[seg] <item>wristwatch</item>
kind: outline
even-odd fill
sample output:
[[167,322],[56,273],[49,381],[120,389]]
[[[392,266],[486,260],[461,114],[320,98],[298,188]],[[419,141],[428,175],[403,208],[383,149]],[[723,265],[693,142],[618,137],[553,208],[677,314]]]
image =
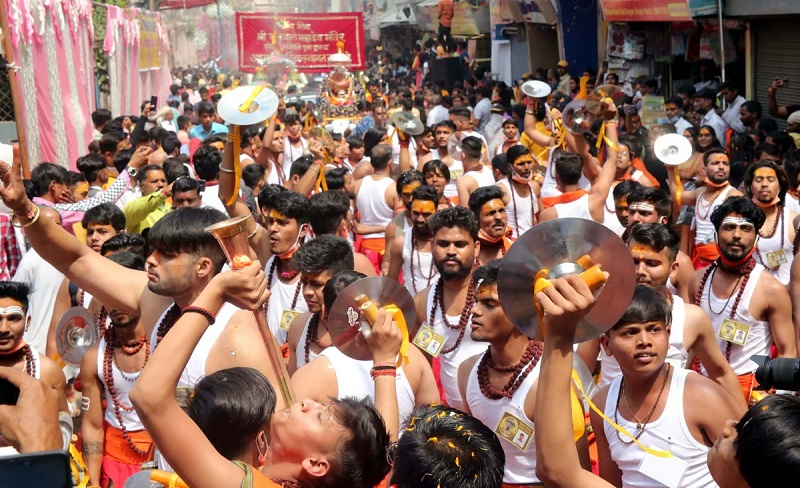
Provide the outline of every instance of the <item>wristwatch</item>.
[[133,178],[138,174],[138,170],[136,168],[128,166],[127,168],[126,166],[126,170],[130,177]]

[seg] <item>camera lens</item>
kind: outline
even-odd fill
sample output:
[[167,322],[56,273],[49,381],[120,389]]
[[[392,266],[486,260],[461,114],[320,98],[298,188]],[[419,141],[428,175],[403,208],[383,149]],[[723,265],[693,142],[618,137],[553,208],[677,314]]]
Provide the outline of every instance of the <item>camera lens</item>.
[[755,374],[760,389],[768,389],[772,388],[795,391],[800,390],[800,360],[791,358],[779,358],[771,359],[765,356],[753,356],[751,359],[758,364],[758,368]]

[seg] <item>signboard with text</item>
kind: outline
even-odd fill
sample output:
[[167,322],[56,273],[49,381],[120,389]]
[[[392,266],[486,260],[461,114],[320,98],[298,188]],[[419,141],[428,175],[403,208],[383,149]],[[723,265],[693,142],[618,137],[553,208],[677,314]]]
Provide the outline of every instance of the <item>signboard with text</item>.
[[[365,70],[365,45],[363,17],[361,12],[304,14],[281,13],[276,17],[270,13],[248,13],[236,12],[236,29],[239,59],[239,69],[244,72],[255,72],[270,55],[274,53],[276,45],[281,55],[295,62],[299,72],[328,72],[331,68],[327,62],[328,56],[337,52],[337,41],[344,41],[344,49],[352,58],[351,70]],[[277,44],[273,46],[273,37]]]
[[602,0],[603,13],[606,21],[611,22],[628,22],[687,21],[691,20],[687,0]]
[[152,13],[141,12],[139,17],[140,23],[139,66],[139,70],[161,69],[160,54],[160,40],[158,24],[158,14]]

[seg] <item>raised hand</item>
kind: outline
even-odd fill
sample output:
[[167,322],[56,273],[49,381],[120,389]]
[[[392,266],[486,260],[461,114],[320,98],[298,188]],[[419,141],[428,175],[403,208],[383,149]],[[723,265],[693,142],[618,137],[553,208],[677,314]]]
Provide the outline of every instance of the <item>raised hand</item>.
[[374,363],[379,364],[394,363],[399,353],[402,342],[402,335],[398,327],[393,321],[393,316],[386,312],[386,308],[381,308],[373,325],[370,333],[366,339],[367,344],[373,356]]
[[0,160],[0,181],[3,183],[0,186],[0,197],[6,205],[16,213],[20,215],[25,215],[29,214],[33,204],[27,197],[21,175],[21,160],[15,157],[11,164]]

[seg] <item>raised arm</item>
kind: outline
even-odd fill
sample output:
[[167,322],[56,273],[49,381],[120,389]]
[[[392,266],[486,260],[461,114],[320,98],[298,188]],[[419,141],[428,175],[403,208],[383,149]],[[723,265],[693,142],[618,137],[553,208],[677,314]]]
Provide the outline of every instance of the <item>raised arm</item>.
[[82,393],[84,401],[89,406],[84,410],[81,427],[83,454],[89,474],[89,486],[100,485],[100,479],[102,463],[104,439],[103,420],[104,415],[103,400],[103,388],[98,375],[97,364],[98,349],[96,345],[84,354],[81,364],[81,382],[83,386]]
[[535,143],[543,147],[548,147],[552,145],[554,140],[553,137],[549,137],[543,134],[536,129],[536,122],[537,122],[533,108],[533,104],[530,98],[526,98],[526,109],[524,121],[524,133]]
[[667,181],[672,200],[678,205],[694,206],[700,193],[699,189],[691,190],[684,190],[682,184],[676,183],[675,172],[675,166],[668,165],[666,166],[667,174]]
[[73,282],[109,306],[130,313],[139,312],[139,302],[147,283],[147,273],[128,269],[106,259],[93,251],[48,218],[39,218],[39,210],[27,197],[22,183],[19,163],[17,161],[10,169],[5,162],[0,162],[0,175],[2,179],[3,187],[0,191],[0,196],[6,205],[15,212],[25,230],[29,241],[38,254]]
[[604,218],[604,205],[616,174],[616,163],[618,150],[617,125],[615,118],[616,116],[616,107],[611,103],[607,103],[605,114],[606,118],[605,137],[609,140],[605,141],[606,155],[606,159],[600,172],[597,178],[592,184],[589,194],[589,207],[592,218],[597,222],[603,222]]

